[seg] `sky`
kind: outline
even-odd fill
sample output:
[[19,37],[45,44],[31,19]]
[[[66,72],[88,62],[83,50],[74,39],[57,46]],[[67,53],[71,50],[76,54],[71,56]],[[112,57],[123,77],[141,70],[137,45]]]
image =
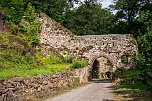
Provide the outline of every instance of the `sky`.
[[102,3],[103,8],[107,8],[110,4],[113,4],[113,0],[104,0],[100,3]]
[[[102,2],[102,5],[103,8],[108,8],[109,5],[113,3],[114,0],[102,0],[101,4]],[[73,5],[76,7],[77,7],[80,5],[78,4]],[[84,0],[80,0],[82,1]]]

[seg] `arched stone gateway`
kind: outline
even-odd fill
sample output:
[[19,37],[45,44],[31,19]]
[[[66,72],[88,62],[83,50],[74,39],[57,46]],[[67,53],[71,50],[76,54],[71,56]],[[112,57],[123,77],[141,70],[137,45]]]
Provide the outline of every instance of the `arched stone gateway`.
[[112,77],[113,70],[113,66],[111,62],[109,61],[110,60],[105,57],[100,57],[96,59],[95,59],[93,63],[92,67],[90,71],[91,78],[90,79],[94,78],[103,79],[111,79]]
[[133,66],[133,62],[130,62],[133,60],[127,56],[132,56],[136,55],[138,50],[136,41],[131,34],[119,34],[99,35],[91,35],[77,36],[75,35],[67,29],[62,26],[58,23],[53,20],[46,15],[42,13],[38,16],[39,23],[40,22],[42,25],[42,29],[40,35],[39,34],[40,40],[40,44],[42,48],[42,53],[45,55],[50,55],[50,54],[52,51],[59,55],[66,56],[73,56],[79,58],[87,58],[89,61],[89,65],[87,71],[85,75],[88,75],[91,70],[92,72],[93,66],[93,64],[95,60],[98,60],[98,58],[103,57],[107,59],[112,65],[112,72],[114,72],[117,68],[121,68],[121,67],[125,68],[129,68]]

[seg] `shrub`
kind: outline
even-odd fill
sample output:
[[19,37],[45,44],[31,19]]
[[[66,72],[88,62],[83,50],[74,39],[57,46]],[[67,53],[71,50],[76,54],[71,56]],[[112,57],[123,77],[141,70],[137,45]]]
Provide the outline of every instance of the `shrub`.
[[24,13],[23,19],[21,20],[20,25],[21,30],[20,28],[20,30],[24,33],[23,38],[25,40],[30,44],[28,45],[33,45],[31,46],[38,44],[39,41],[38,34],[41,28],[41,25],[40,24],[36,19],[37,14],[34,7],[30,4],[32,3],[29,3]]
[[56,56],[53,55],[49,57],[48,58],[47,62],[50,64],[58,64],[62,63],[62,62],[61,58],[60,58]]
[[88,65],[88,61],[86,60],[77,60],[75,61],[74,61],[71,67],[75,69],[78,68],[82,68]]
[[73,57],[67,56],[65,57],[63,57],[61,58],[63,63],[72,63],[73,59]]
[[50,56],[46,57],[45,57],[41,54],[41,50],[38,50],[36,54],[36,58],[37,62],[44,65],[47,64],[59,64],[64,63],[62,59],[62,58],[56,56],[52,54]]

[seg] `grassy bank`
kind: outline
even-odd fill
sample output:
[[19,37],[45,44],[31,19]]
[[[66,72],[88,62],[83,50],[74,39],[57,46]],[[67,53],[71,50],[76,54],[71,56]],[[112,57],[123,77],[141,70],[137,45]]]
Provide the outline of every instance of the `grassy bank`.
[[30,68],[16,68],[2,69],[0,71],[0,78],[7,78],[19,76],[20,77],[34,76],[41,75],[47,75],[57,72],[62,72],[68,69],[70,69],[71,64],[53,64],[55,65],[51,65],[47,67]]
[[45,75],[51,74],[57,72],[62,72],[68,69],[73,68],[73,69],[78,68],[82,68],[89,64],[87,62],[86,60],[77,60],[72,57],[68,57],[56,56],[53,54],[52,54],[48,57],[44,57],[41,53],[41,48],[37,49],[28,45],[26,41],[24,41],[21,37],[7,33],[0,33],[0,73],[0,79],[5,79],[7,78],[19,76],[24,77],[30,76]]
[[151,88],[148,84],[144,83],[143,79],[140,77],[141,73],[140,71],[136,70],[121,70],[121,74],[117,82],[117,84],[114,83],[114,87],[115,89],[114,93],[114,97],[116,101],[151,101],[152,99],[151,93],[152,95],[152,93],[150,89]]

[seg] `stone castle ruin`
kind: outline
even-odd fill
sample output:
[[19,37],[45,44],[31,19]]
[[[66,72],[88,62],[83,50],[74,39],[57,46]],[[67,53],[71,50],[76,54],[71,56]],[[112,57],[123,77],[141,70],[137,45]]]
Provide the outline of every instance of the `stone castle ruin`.
[[50,55],[52,51],[63,56],[73,56],[79,58],[87,58],[89,61],[88,73],[87,75],[89,76],[91,72],[93,76],[98,76],[98,78],[106,78],[104,74],[109,71],[113,72],[117,69],[122,67],[127,68],[131,68],[134,64],[131,57],[137,54],[137,45],[136,41],[131,34],[126,34],[124,35],[120,34],[100,35],[90,35],[78,36],[74,35],[74,34],[46,15],[42,13],[37,17],[39,21],[42,25],[42,30],[39,36],[40,38],[40,44],[42,48],[42,53],[46,56]]
[[[77,36],[46,15],[42,13],[37,17],[39,21],[42,25],[42,29],[39,35],[40,40],[40,44],[42,51],[43,56],[48,56],[52,54],[52,53],[57,55],[64,56],[70,56],[78,58],[85,58],[89,60],[89,65],[83,68],[68,70],[62,73],[56,73],[48,75],[41,75],[29,77],[18,77],[10,78],[5,80],[1,79],[0,82],[0,101],[34,101],[31,99],[38,99],[47,96],[65,88],[70,87],[74,87],[80,84],[88,82],[89,79],[95,78],[104,79],[111,78],[113,72],[120,68],[129,68],[135,65],[131,57],[137,54],[137,44],[135,39],[129,34],[124,35],[118,34],[104,35],[93,35]],[[8,31],[4,29],[6,28],[5,23],[3,20],[4,18],[3,14],[0,13],[0,31]],[[33,100],[36,101],[41,101],[39,100]]]

